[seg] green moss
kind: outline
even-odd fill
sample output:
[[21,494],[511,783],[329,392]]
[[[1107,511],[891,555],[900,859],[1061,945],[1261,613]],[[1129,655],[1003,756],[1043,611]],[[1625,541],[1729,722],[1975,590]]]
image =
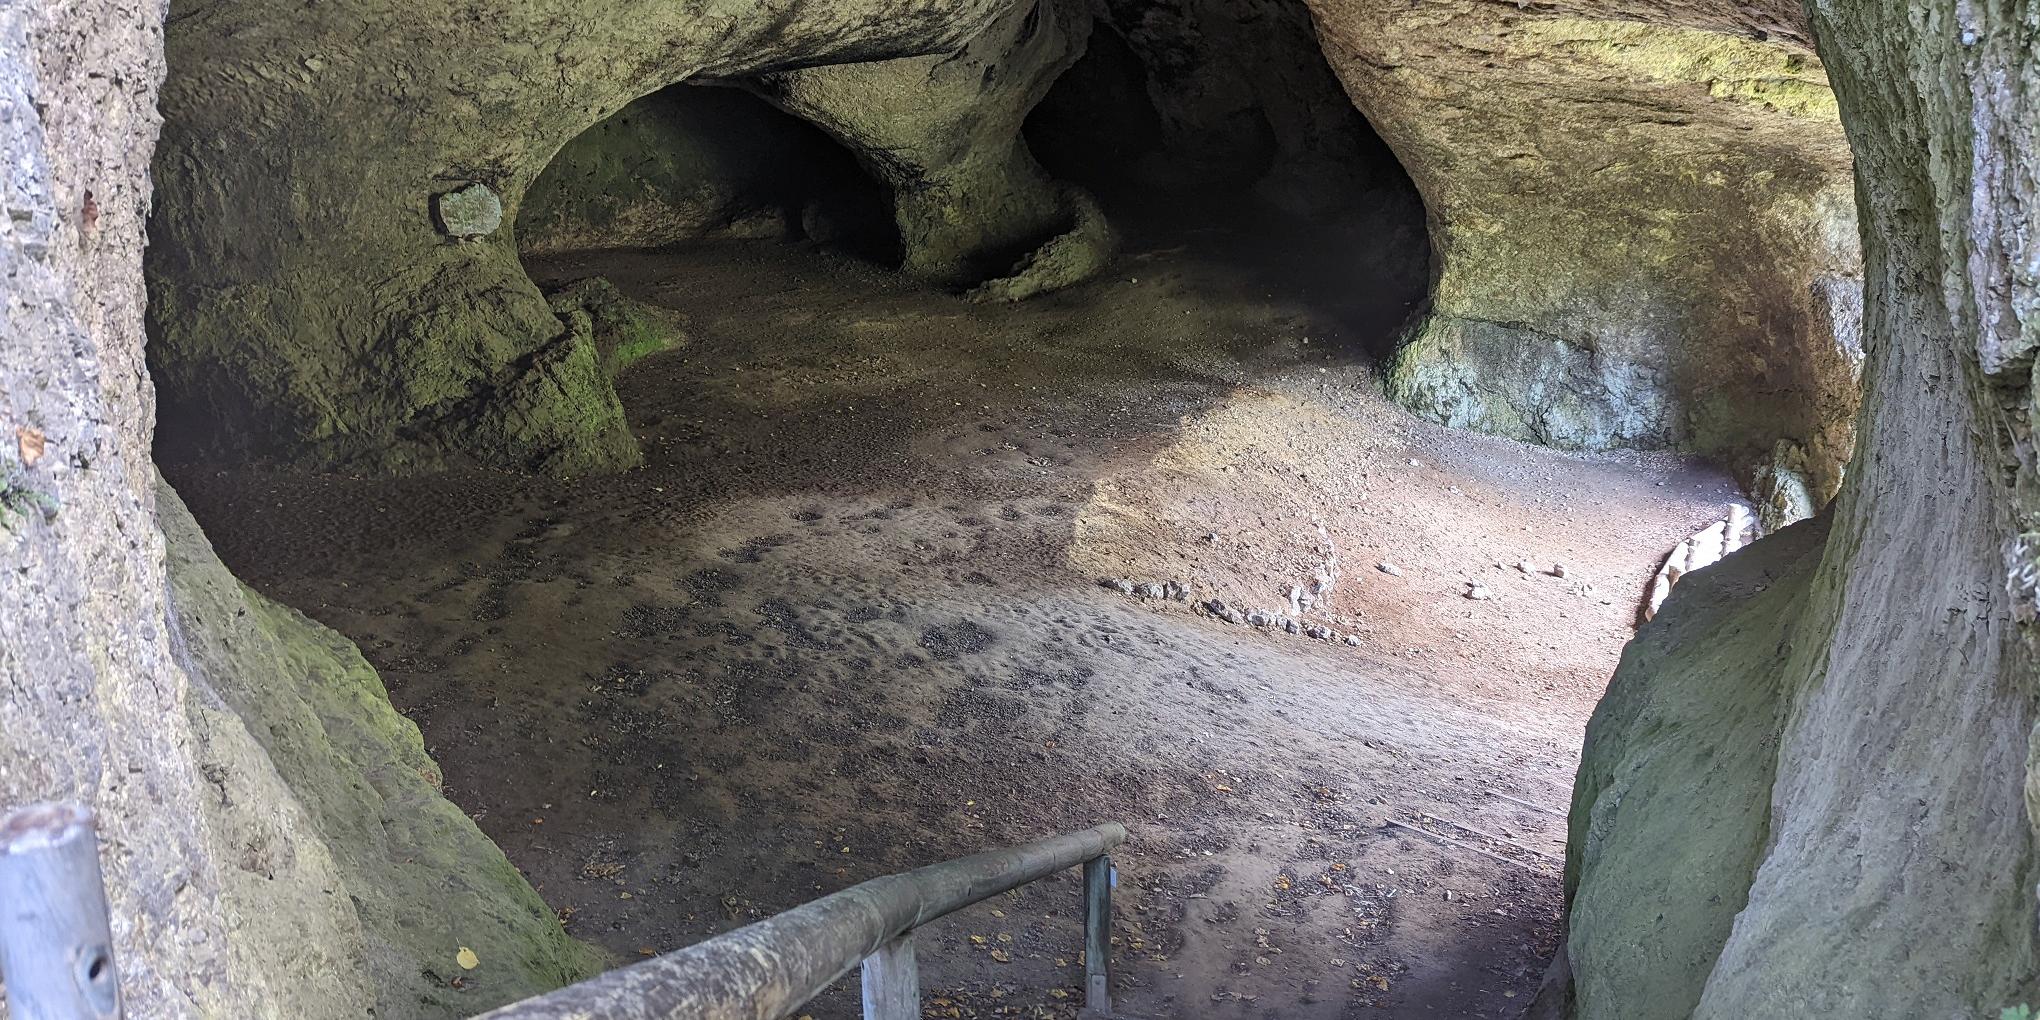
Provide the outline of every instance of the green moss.
[[[366,957],[382,1017],[461,1017],[593,975],[606,963],[602,953],[567,936],[553,913],[492,842],[440,791],[441,772],[427,753],[417,727],[393,708],[381,679],[349,640],[239,584],[219,562],[176,494],[165,485],[157,491],[180,647],[194,679],[239,717],[304,810],[317,838],[329,851],[368,946]],[[474,949],[484,965],[464,974],[453,960],[460,945]]]
[[1589,723],[1570,815],[1566,877],[1571,931],[1566,952],[1574,972],[1575,1020],[1684,1020],[1692,1014],[1740,910],[1765,847],[1778,741],[1791,691],[1794,625],[1819,563],[1827,532],[1823,523],[1790,528],[1680,582],[1656,619],[1637,632]]
[[59,506],[54,497],[36,488],[26,479],[22,464],[0,456],[0,531],[11,530],[16,521],[30,518],[53,519],[58,512]]
[[627,424],[610,375],[604,369],[592,335],[570,327],[563,335],[531,356],[509,382],[485,395],[479,409],[479,423],[473,430],[472,448],[533,451],[531,459],[519,465],[561,478],[613,472],[640,464],[643,456]]
[[629,298],[604,278],[581,280],[550,296],[552,310],[569,324],[570,330],[585,331],[592,339],[603,372],[613,378],[646,356],[682,346],[686,339],[686,318],[679,312]]
[[[429,470],[460,462],[579,475],[626,469],[640,460],[609,375],[597,365],[593,337],[562,323],[504,245],[444,245],[428,260],[381,281],[377,301],[365,312],[356,286],[293,275],[274,283],[202,291],[152,277],[150,362],[162,395],[158,452],[172,460],[233,456],[272,458],[311,468],[393,473]],[[295,334],[288,343],[259,348],[244,341],[248,332],[290,310],[296,315]]]
[[1529,20],[1512,42],[1517,54],[1560,53],[1646,80],[1670,84],[1703,83],[1712,97],[1730,102],[1762,105],[1794,117],[1838,121],[1840,113],[1823,68],[1809,54],[1728,34],[1639,22],[1573,18]]

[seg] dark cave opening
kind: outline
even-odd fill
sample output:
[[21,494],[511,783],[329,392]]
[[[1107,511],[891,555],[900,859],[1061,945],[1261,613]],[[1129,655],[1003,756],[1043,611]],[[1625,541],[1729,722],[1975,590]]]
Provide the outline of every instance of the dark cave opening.
[[595,249],[648,248],[711,239],[809,241],[876,263],[896,265],[901,253],[888,191],[863,170],[855,156],[821,130],[742,88],[681,82],[640,98],[570,141],[532,182],[517,213],[516,229],[519,251],[526,256]]
[[1313,39],[1303,35],[1292,47],[1270,42],[1260,58],[1308,66],[1296,75],[1304,85],[1282,95],[1224,95],[1199,77],[1223,78],[1216,70],[1171,51],[1175,38],[1146,36],[1138,49],[1117,28],[1095,25],[1085,55],[1058,79],[1025,123],[1024,139],[1049,174],[1092,191],[1131,252],[1186,247],[1227,265],[1247,287],[1289,295],[1313,307],[1340,353],[1378,362],[1391,355],[1404,326],[1428,302],[1430,246],[1422,198],[1396,156],[1334,82]]

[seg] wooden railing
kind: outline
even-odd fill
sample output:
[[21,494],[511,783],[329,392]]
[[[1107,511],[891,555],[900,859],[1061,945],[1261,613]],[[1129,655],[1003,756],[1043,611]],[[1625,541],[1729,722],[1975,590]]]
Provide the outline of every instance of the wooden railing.
[[[865,1020],[918,1020],[922,1013],[913,932],[939,917],[1069,868],[1083,866],[1086,1014],[1110,1017],[1109,939],[1114,871],[1108,854],[1128,837],[1123,825],[1107,823],[1086,830],[874,879],[703,942],[490,1012],[486,1020],[781,1020],[861,962]],[[11,1015],[36,1020],[118,1020],[122,1013],[91,812],[75,805],[36,805],[0,818],[0,959]]]
[[488,1020],[778,1020],[791,1014],[861,961],[865,1020],[916,1020],[922,1015],[913,935],[916,928],[955,911],[1079,864],[1084,868],[1086,1011],[1095,1016],[1109,1016],[1109,939],[1113,870],[1108,853],[1128,837],[1122,825],[1108,822],[1091,829],[878,878],[705,941],[483,1015]]

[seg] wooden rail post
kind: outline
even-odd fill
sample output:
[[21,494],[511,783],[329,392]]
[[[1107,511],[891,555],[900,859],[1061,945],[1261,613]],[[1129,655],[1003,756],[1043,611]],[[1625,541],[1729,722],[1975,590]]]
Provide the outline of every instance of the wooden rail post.
[[889,942],[865,958],[862,965],[863,1020],[920,1020],[921,1014],[917,964],[912,930]]
[[4,979],[9,1010],[15,1020],[119,1020],[122,1013],[92,811],[77,804],[40,804],[21,808],[0,819],[0,979]]
[[1111,890],[1114,874],[1110,856],[1100,856],[1086,862],[1084,866],[1084,883],[1086,914],[1086,1011],[1091,1015],[1108,1018],[1111,1014],[1109,994],[1110,966]]

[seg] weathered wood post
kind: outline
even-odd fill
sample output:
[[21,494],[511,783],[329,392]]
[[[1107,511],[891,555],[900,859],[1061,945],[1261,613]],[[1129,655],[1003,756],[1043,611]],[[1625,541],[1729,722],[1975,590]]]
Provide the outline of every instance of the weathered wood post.
[[884,945],[864,959],[862,967],[863,1020],[919,1020],[921,1012],[917,964],[912,930]]
[[122,1013],[92,811],[77,804],[39,804],[17,809],[0,820],[0,980],[4,980],[8,1006],[14,1020],[118,1020]]
[[1111,918],[1111,890],[1114,874],[1110,856],[1101,856],[1085,862],[1084,881],[1086,915],[1086,1010],[1089,1014],[1102,1017],[1111,1015],[1109,995],[1110,954],[1109,945]]

